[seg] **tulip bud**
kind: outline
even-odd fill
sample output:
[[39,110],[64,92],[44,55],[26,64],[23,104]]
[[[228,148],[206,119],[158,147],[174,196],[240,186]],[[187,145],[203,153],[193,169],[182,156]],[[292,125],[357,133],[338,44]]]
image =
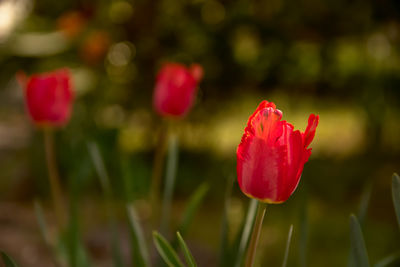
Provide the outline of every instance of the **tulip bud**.
[[237,172],[239,185],[243,193],[250,197],[266,203],[281,203],[287,200],[296,188],[299,182],[303,167],[311,154],[311,148],[307,148],[314,138],[320,116],[312,114],[309,116],[308,125],[304,133],[294,129],[292,125],[285,121],[281,121],[282,116],[282,112],[276,108],[275,104],[271,102],[263,101],[249,118],[245,132],[237,149]]
[[193,64],[190,68],[187,68],[183,65],[176,63],[167,63],[162,67],[157,76],[156,81],[155,89],[153,97],[153,104],[156,111],[162,116],[182,117],[189,111],[193,104],[198,84],[202,78],[203,74],[203,70],[201,66],[197,64]]
[[53,126],[57,127],[64,126],[68,121],[70,117],[74,95],[71,89],[71,84],[69,72],[67,69],[61,69],[53,72],[33,75],[24,83],[26,105],[30,116],[36,125],[45,126]]

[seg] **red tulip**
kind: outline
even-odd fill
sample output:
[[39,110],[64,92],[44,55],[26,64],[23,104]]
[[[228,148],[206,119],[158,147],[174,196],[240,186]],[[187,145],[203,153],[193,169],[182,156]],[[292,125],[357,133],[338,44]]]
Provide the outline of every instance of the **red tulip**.
[[166,63],[161,69],[158,74],[153,98],[153,104],[156,110],[160,115],[165,116],[181,117],[185,115],[193,105],[198,84],[202,78],[203,74],[203,71],[201,66],[197,64],[193,64],[190,68],[187,68],[183,65],[176,63]]
[[296,188],[299,182],[303,167],[311,154],[311,148],[308,148],[314,137],[319,120],[319,116],[312,114],[309,116],[308,125],[304,133],[294,129],[293,125],[285,121],[281,121],[282,116],[282,112],[276,108],[275,104],[271,102],[263,101],[249,118],[245,131],[237,150],[237,172],[239,185],[243,193],[250,197],[266,203],[281,203],[287,200]]
[[66,124],[70,118],[73,99],[74,95],[71,89],[71,84],[69,72],[67,69],[56,70],[56,71],[43,74],[34,75],[28,79],[25,85],[25,96],[27,108],[32,119],[37,125],[54,126],[62,126]]

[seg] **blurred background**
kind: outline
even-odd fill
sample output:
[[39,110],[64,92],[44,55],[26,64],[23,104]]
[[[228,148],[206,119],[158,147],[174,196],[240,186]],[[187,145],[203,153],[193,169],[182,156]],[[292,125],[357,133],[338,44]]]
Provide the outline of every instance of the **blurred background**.
[[[400,237],[391,200],[391,175],[400,168],[400,2],[393,0],[327,0],[323,1],[309,0],[290,1],[284,0],[117,0],[111,1],[79,0],[0,0],[0,249],[5,250],[23,266],[51,266],[51,255],[41,239],[33,208],[33,200],[41,199],[50,222],[54,221],[51,210],[42,133],[34,127],[26,114],[22,90],[14,76],[19,70],[29,74],[65,67],[71,68],[76,96],[73,115],[69,124],[56,135],[58,163],[66,192],[78,196],[79,228],[94,266],[111,266],[108,234],[98,181],[86,145],[88,141],[98,142],[111,178],[117,204],[131,196],[144,223],[148,218],[149,208],[147,198],[157,134],[161,120],[152,109],[152,97],[155,75],[163,62],[176,61],[188,64],[198,61],[204,68],[205,76],[200,86],[196,102],[190,114],[176,125],[179,138],[179,163],[172,220],[179,221],[187,199],[196,188],[205,181],[210,185],[210,190],[185,238],[201,266],[216,266],[226,183],[236,179],[236,150],[248,118],[263,99],[275,102],[287,121],[304,132],[309,113],[319,114],[320,118],[311,158],[305,166],[299,188],[285,204],[268,206],[258,254],[260,258],[259,266],[279,266],[282,261],[289,225],[294,224],[293,239],[288,266],[347,266],[349,247],[349,214],[355,213],[360,215],[371,262],[375,262],[400,248],[398,242]],[[234,237],[246,213],[249,201],[240,191],[235,180],[228,211],[230,240]],[[119,219],[122,246],[127,243],[125,219]],[[130,181],[126,189],[123,180]],[[370,206],[364,205],[370,196]]]

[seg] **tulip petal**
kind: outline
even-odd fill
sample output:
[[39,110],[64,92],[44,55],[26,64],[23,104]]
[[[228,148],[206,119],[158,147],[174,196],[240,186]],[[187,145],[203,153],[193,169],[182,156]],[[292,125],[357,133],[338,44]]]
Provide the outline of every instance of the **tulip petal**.
[[249,118],[244,134],[237,150],[237,172],[239,185],[244,194],[250,197],[266,203],[280,203],[287,200],[297,187],[305,163],[311,154],[311,149],[307,148],[313,139],[315,135],[316,128],[320,117],[312,114],[309,119],[306,131],[302,133],[298,130],[295,131],[293,125],[285,121],[281,121],[282,116],[282,112],[277,109],[274,103],[263,101]]
[[[278,186],[276,182],[278,178],[278,167],[279,155],[277,150],[269,146],[265,145],[266,141],[260,137],[250,136],[244,143],[240,144],[238,151],[238,163],[237,167],[238,175],[238,181],[241,188],[244,193],[260,200],[270,199],[272,203],[277,196],[278,192],[277,193]],[[248,179],[250,177],[253,179]]]
[[307,127],[303,135],[304,143],[304,147],[307,148],[314,138],[316,130],[317,125],[318,127],[319,120],[319,116],[314,114],[311,114],[309,117]]
[[280,174],[279,184],[281,185],[280,199],[283,201],[287,200],[296,188],[299,182],[301,172],[304,164],[303,155],[304,150],[303,147],[302,135],[298,130],[294,131],[292,125],[288,123],[285,123],[283,134],[279,141],[281,148],[281,162],[279,170]]
[[[173,116],[177,117],[184,116],[189,110],[193,104],[197,87],[197,82],[196,78],[201,78],[193,76],[190,70],[183,65],[175,63],[168,63],[162,67],[157,76],[153,100],[153,105],[158,113],[163,116]],[[194,68],[197,72],[196,75],[200,75],[200,66]]]
[[71,110],[71,104],[74,96],[71,87],[68,70],[63,69],[54,72],[37,75],[33,75],[27,82],[25,92],[27,107],[31,116],[35,123],[40,124],[47,124],[55,126],[61,126],[67,122],[70,116]]

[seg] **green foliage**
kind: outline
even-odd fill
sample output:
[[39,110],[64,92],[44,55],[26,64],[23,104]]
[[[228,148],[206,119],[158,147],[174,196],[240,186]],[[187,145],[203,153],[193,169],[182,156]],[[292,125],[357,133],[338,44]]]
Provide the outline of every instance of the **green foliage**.
[[115,220],[115,214],[113,205],[112,200],[113,195],[109,177],[97,144],[92,142],[88,144],[88,149],[90,154],[97,173],[99,178],[100,184],[102,188],[103,192],[104,200],[104,204],[108,219],[109,223],[109,227],[112,234],[112,238],[111,242],[113,261],[115,266],[119,267],[123,266],[122,256],[119,242],[118,229]]
[[173,267],[182,267],[184,266],[177,254],[167,240],[158,233],[158,232],[154,231],[153,234],[153,241],[157,250],[168,266]]
[[135,262],[135,266],[141,267],[145,267],[150,266],[149,256],[148,255],[148,251],[144,236],[143,231],[141,227],[135,210],[133,206],[128,204],[126,207],[127,216],[128,216],[129,227],[131,235],[131,242],[132,262]]
[[291,242],[293,230],[293,225],[290,225],[289,232],[288,231],[288,236],[285,249],[284,257],[282,265],[282,267],[286,267],[287,265],[288,258],[289,254],[289,250]]
[[3,261],[5,265],[5,267],[16,267],[18,266],[10,256],[9,256],[4,252],[0,251],[0,254]]
[[398,252],[393,253],[388,256],[384,258],[374,265],[374,267],[384,267],[389,266],[394,263],[400,264],[400,251],[396,251]]
[[228,234],[229,230],[228,219],[228,210],[230,203],[232,190],[234,179],[230,178],[232,179],[227,179],[226,184],[224,199],[224,204],[222,214],[222,218],[220,234],[220,241],[219,262],[219,266],[232,266],[232,264],[229,260],[231,257],[229,249]]
[[243,228],[241,232],[242,232],[240,243],[237,253],[236,261],[235,266],[238,267],[241,265],[242,259],[248,245],[250,234],[251,236],[251,231],[253,227],[256,214],[257,207],[257,203],[258,203],[256,199],[251,199],[250,202]]
[[194,258],[192,254],[187,246],[180,233],[178,232],[176,233],[178,241],[185,258],[186,262],[189,267],[196,267],[197,265],[195,262]]
[[179,230],[183,235],[186,234],[189,227],[194,217],[197,210],[203,201],[209,189],[209,185],[206,183],[201,184],[191,196],[189,200],[185,210],[183,214],[183,218],[179,228]]
[[350,229],[351,251],[351,255],[352,259],[355,264],[356,267],[369,267],[369,261],[365,244],[360,224],[359,224],[358,220],[355,215],[351,215],[350,218]]
[[169,137],[168,147],[168,151],[166,169],[165,183],[163,195],[162,205],[161,228],[161,232],[166,232],[169,227],[170,216],[174,190],[177,170],[178,164],[178,156],[179,152],[178,143],[178,139],[175,134],[171,133]]
[[50,245],[48,233],[48,229],[45,217],[44,216],[43,209],[39,201],[35,201],[34,204],[36,218],[39,226],[40,232],[44,241],[45,241],[46,245],[50,247]]
[[399,178],[398,174],[394,173],[392,177],[392,194],[393,202],[397,219],[400,228],[400,176]]

